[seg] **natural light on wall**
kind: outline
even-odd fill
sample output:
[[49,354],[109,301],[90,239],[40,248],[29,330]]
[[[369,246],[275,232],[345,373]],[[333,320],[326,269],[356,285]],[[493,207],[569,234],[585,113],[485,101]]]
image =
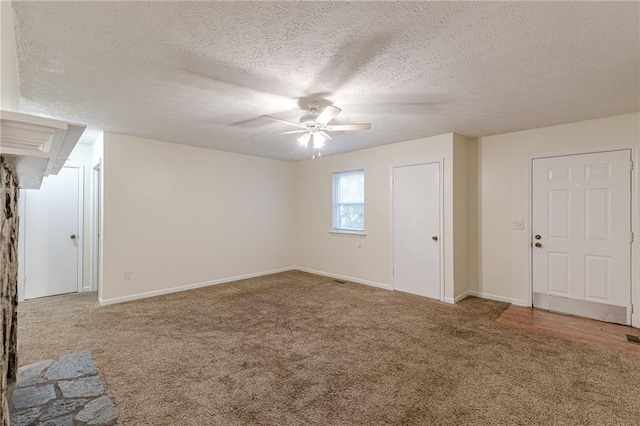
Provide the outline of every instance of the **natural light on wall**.
[[333,230],[340,232],[355,232],[360,233],[364,232],[364,170],[356,170],[354,171],[339,172],[333,174]]

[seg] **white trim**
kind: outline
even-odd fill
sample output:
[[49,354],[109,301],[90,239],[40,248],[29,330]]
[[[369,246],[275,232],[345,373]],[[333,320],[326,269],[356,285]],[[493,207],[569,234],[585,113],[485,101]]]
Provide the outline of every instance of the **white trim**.
[[484,299],[493,300],[503,302],[510,303],[517,306],[530,307],[530,306],[526,300],[517,299],[488,293],[472,291],[469,291],[463,294],[464,298],[471,296],[478,297]]
[[99,246],[99,237],[98,239],[101,211],[100,213],[101,201],[102,159],[91,169],[91,212],[90,247],[90,291],[97,291],[99,287],[99,266],[100,262],[99,255],[100,251]]
[[303,267],[296,266],[291,268],[293,269],[313,274],[325,276],[342,280],[359,284],[362,284],[383,289],[388,290],[392,290],[391,285],[383,283],[372,281],[366,280],[359,278],[353,277],[316,270]]
[[455,304],[466,298],[470,296],[472,292],[471,291],[467,291],[462,294],[454,298],[446,297],[444,298],[444,302],[451,304]]
[[289,271],[298,269],[294,266],[282,268],[235,276],[209,281],[191,284],[146,292],[119,297],[104,299],[100,297],[98,299],[99,304],[103,306],[152,297],[174,293],[215,285],[263,276]]
[[[84,166],[80,164],[70,163],[63,166],[64,167],[77,169],[78,175],[78,227],[76,240],[78,245],[77,258],[77,292],[83,292],[83,267],[84,237],[83,233],[84,227]],[[21,188],[18,200],[19,229],[18,256],[18,301],[24,301],[26,292],[26,208],[26,195]],[[32,190],[41,190],[39,189],[29,189]]]
[[78,192],[78,231],[76,239],[78,243],[78,282],[77,288],[78,294],[84,290],[84,281],[83,283],[84,275],[83,273],[84,269],[84,216],[84,166],[79,164],[66,164],[62,167],[68,167],[77,168],[79,176],[78,177],[79,181]]
[[367,235],[365,232],[353,231],[331,230],[333,231],[329,231],[329,234],[333,236],[357,237],[362,238],[366,237]]
[[445,177],[444,162],[444,157],[435,158],[435,159],[417,163],[391,165],[389,174],[390,196],[390,227],[390,242],[391,246],[390,251],[391,255],[390,274],[391,289],[395,290],[394,261],[394,217],[393,213],[394,209],[394,168],[407,167],[437,163],[439,166],[439,190],[440,216],[439,221],[440,279],[440,301],[446,301],[445,294],[445,253],[444,249],[446,242],[444,227],[444,181]]
[[[390,291],[393,291],[392,286],[388,284],[366,280],[360,278],[348,276],[297,266],[288,267],[224,278],[220,279],[164,289],[107,299],[98,298],[99,304],[104,306],[152,297],[185,291],[203,287],[227,283],[262,276],[291,271],[299,271],[322,276],[343,280],[349,282],[370,286]],[[451,304],[455,304],[468,297],[471,296],[508,303],[519,306],[529,306],[526,301],[487,293],[472,291],[468,291],[454,298],[445,298],[441,301]]]
[[[533,179],[532,175],[533,171],[532,163],[534,159],[617,151],[630,150],[634,166],[631,172],[631,203],[632,207],[631,218],[631,231],[640,236],[640,202],[639,197],[640,179],[637,142],[626,144],[580,148],[550,152],[534,153],[528,155],[526,170],[527,203],[526,208],[526,232],[531,238],[532,232],[531,223],[532,213]],[[631,244],[631,291],[630,300],[633,305],[640,306],[640,238],[636,238]],[[527,242],[527,298],[525,306],[533,306],[533,284],[532,249],[529,238]],[[636,308],[631,316],[631,325],[637,327],[640,323],[640,309]]]
[[[338,179],[339,176],[354,174],[362,174],[364,180],[365,178],[365,172],[364,167],[360,169],[356,169],[336,172],[332,172],[332,231],[329,233],[342,234],[364,234],[366,235],[364,230],[337,228],[336,225],[338,221],[338,213],[336,195],[337,191]],[[365,211],[364,210],[365,220],[365,227],[366,225],[366,199],[363,203]],[[364,181],[363,193],[363,200],[365,199],[366,183]]]

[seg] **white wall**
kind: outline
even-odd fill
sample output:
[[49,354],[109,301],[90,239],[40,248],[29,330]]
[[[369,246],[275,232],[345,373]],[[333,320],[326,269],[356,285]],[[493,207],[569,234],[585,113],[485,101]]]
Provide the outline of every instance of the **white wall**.
[[3,1],[0,1],[0,45],[0,108],[4,110],[15,111],[19,111],[19,89],[17,59],[14,28],[14,19],[11,1]]
[[[105,132],[103,167],[103,280],[99,296],[103,304],[193,285],[286,268],[293,266],[294,241],[292,236],[293,206],[293,167],[292,163],[149,140]],[[124,278],[125,272],[133,272],[133,279],[127,282]]]
[[[527,274],[530,237],[525,231],[512,230],[513,221],[525,221],[527,217],[528,193],[527,189],[529,156],[534,153],[553,152],[582,148],[599,147],[626,144],[638,144],[640,140],[640,113],[634,113],[494,136],[479,138],[478,162],[481,192],[479,201],[480,215],[480,279],[477,291],[525,305],[529,297]],[[634,262],[638,264],[637,254],[640,250],[636,239],[635,248],[636,256]],[[638,227],[636,218],[636,235],[640,235]],[[640,307],[640,298],[635,301]]]
[[[388,288],[392,286],[391,229],[391,169],[395,166],[415,164],[444,159],[444,199],[445,289],[445,297],[450,300],[454,297],[454,247],[453,190],[453,133],[347,153],[298,162],[295,165],[296,195],[296,265],[304,269],[348,277],[357,281]],[[337,172],[364,168],[365,174],[365,227],[366,237],[338,236],[329,233],[332,227],[332,173]],[[461,287],[466,287],[466,283],[461,283]]]

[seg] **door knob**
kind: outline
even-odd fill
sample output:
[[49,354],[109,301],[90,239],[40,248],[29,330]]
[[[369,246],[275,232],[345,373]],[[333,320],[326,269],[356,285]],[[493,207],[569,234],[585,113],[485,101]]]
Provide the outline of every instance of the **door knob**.
[[536,249],[537,248],[541,248],[543,247],[541,243],[537,242],[535,244]]
[[437,242],[438,240],[438,236],[433,236],[432,239]]
[[534,238],[537,240],[540,240],[541,239],[541,235],[537,234],[536,234]]
[[73,240],[75,240],[77,238],[75,234],[73,234],[69,237]]

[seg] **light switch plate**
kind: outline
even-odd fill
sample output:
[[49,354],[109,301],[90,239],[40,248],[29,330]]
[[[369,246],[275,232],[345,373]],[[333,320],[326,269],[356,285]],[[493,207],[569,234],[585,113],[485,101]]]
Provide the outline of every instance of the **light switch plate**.
[[513,230],[524,230],[524,221],[514,221],[513,224]]

